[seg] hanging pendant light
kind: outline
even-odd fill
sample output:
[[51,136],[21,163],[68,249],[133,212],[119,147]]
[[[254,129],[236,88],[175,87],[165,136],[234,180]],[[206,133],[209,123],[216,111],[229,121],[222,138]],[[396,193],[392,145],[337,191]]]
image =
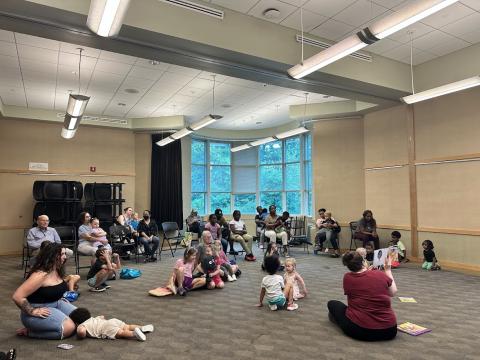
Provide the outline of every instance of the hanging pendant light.
[[69,97],[65,116],[64,121],[64,126],[61,132],[61,136],[66,139],[69,139],[73,138],[80,123],[81,119],[83,115],[90,97],[84,95],[80,95],[81,79],[81,67],[82,53],[83,49],[79,48],[78,82],[78,94],[70,94]]
[[128,8],[130,0],[91,0],[87,21],[87,25],[90,29],[92,31],[98,35],[104,37],[110,37],[118,35]]

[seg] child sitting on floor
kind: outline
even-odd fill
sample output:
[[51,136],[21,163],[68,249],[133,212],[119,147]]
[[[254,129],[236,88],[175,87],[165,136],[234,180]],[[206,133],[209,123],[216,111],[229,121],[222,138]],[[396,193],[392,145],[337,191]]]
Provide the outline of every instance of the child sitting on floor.
[[[279,253],[277,244],[274,242],[269,242],[266,249],[263,262],[261,266],[262,270],[266,271],[265,270],[265,260],[267,257],[274,256],[274,255],[279,257],[280,255]],[[279,268],[278,271],[283,271],[284,269],[284,267],[281,263]]]
[[398,250],[398,261],[396,264],[392,263],[392,266],[395,267],[399,265],[399,262],[407,262],[409,261],[406,256],[406,248],[402,241],[400,240],[401,236],[400,232],[394,230],[391,234],[391,240],[390,242],[391,246],[395,246]]
[[371,264],[373,263],[374,253],[374,248],[371,243],[368,243],[365,245],[366,253],[365,259]]
[[117,277],[117,273],[121,268],[119,256],[117,253],[113,253],[114,264],[111,260],[109,251],[101,247],[97,249],[95,256],[96,256],[96,261],[91,267],[87,275],[87,284],[91,287],[90,291],[97,292],[101,292],[106,290],[111,287],[105,282],[108,280],[113,280]]
[[290,257],[285,260],[285,268],[284,279],[285,283],[291,283],[293,288],[293,300],[298,300],[305,297],[307,295],[307,291],[304,280],[301,276],[296,270],[296,262],[295,258]]
[[422,265],[422,269],[429,270],[439,270],[441,269],[436,258],[435,252],[433,251],[434,247],[433,242],[430,240],[425,240],[422,244],[424,257],[424,261]]
[[87,337],[105,339],[136,339],[140,341],[145,341],[146,337],[144,333],[152,332],[154,328],[152,324],[143,326],[137,325],[129,325],[120,320],[114,318],[106,320],[103,316],[92,317],[88,309],[84,308],[77,308],[71,312],[69,316],[73,322],[77,325],[77,335],[79,338],[83,338]]
[[210,289],[220,288],[221,290],[224,286],[224,283],[221,278],[220,273],[221,273],[220,266],[216,264],[213,254],[212,247],[208,244],[204,249],[204,256],[200,257],[200,262],[198,266],[198,270],[202,273],[206,275],[206,280],[207,288]]
[[236,274],[238,269],[238,265],[231,265],[227,257],[222,248],[221,240],[215,240],[213,247],[213,252],[216,264],[220,266],[220,270],[222,271],[224,280],[226,279],[230,282],[237,281]]
[[293,287],[290,282],[285,284],[282,276],[276,274],[280,266],[280,258],[276,255],[265,257],[265,268],[268,273],[263,279],[261,285],[260,300],[256,307],[262,307],[264,298],[267,300],[270,310],[274,311],[278,309],[283,309],[286,305],[287,310],[292,311],[298,309],[298,305],[293,300]]

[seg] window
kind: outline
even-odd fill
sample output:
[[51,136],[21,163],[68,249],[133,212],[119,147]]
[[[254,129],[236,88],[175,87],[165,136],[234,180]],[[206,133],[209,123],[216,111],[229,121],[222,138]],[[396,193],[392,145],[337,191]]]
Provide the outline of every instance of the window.
[[238,209],[244,214],[255,214],[257,204],[266,207],[272,204],[276,205],[278,214],[286,210],[292,215],[305,214],[311,214],[312,202],[311,163],[311,135],[302,136],[279,140],[234,153],[229,152],[232,144],[225,142],[192,140],[192,156],[191,175],[192,207],[198,210],[202,215],[213,212],[217,208],[221,208],[225,214],[230,214],[233,210]]

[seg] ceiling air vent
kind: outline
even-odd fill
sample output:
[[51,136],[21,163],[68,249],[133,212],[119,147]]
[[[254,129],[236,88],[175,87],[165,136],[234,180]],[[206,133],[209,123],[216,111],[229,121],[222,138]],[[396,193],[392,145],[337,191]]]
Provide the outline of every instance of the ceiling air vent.
[[[117,119],[105,117],[91,116],[86,115],[82,116],[82,120],[85,120],[95,122],[107,123],[123,125],[128,125],[128,121],[125,119]],[[65,113],[57,113],[57,118],[63,118],[65,117]]]
[[223,20],[224,16],[224,12],[220,10],[202,5],[190,1],[184,0],[159,0],[159,1],[173,5],[181,7],[185,9],[201,13],[202,14],[211,16],[221,20]]
[[[313,46],[325,49],[329,48],[332,45],[327,43],[310,38],[306,37],[303,37],[303,42],[304,44]],[[356,52],[353,53],[348,56],[365,61],[372,62],[372,58],[371,56],[364,53]],[[296,36],[296,41],[300,43],[302,42],[302,37],[299,33]]]

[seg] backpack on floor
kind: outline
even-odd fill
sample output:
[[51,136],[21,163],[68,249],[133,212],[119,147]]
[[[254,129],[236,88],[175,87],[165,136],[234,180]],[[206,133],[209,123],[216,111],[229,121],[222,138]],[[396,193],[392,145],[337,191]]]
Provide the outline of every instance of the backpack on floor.
[[120,278],[123,279],[132,279],[140,277],[142,273],[140,270],[131,268],[122,268],[120,272]]

